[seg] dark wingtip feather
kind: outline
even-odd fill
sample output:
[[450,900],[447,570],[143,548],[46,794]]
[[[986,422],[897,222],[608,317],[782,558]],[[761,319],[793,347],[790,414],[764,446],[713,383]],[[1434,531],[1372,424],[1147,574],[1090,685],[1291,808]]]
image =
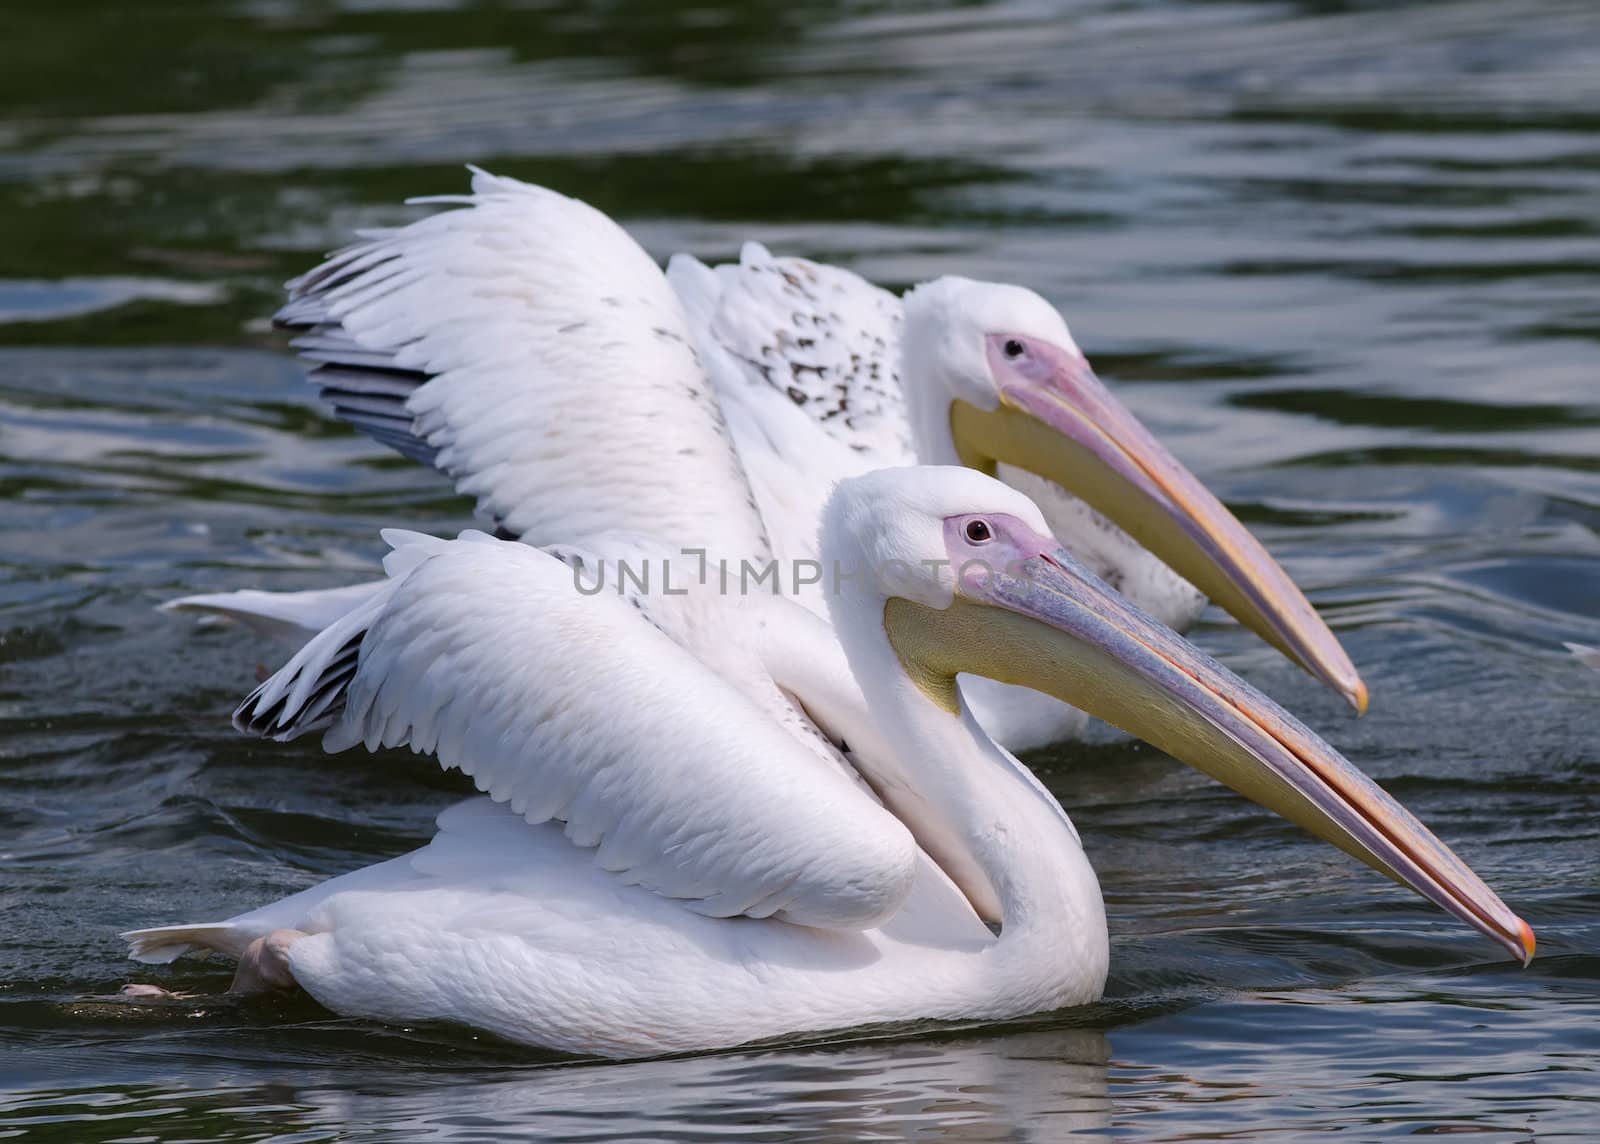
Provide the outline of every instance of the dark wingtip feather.
[[407,401],[416,390],[431,379],[428,373],[396,364],[396,355],[404,346],[372,347],[357,342],[329,309],[327,294],[341,285],[393,262],[389,258],[372,265],[368,244],[360,243],[326,260],[290,286],[291,296],[273,316],[274,327],[299,335],[292,342],[308,367],[308,379],[320,389],[319,395],[340,418],[383,445],[428,467],[436,467],[438,450],[414,432]]
[[314,686],[303,703],[290,707],[290,699],[297,683],[298,670],[289,678],[281,680],[277,674],[254,689],[233,713],[232,724],[238,732],[284,742],[329,726],[343,709],[349,685],[357,671],[363,630],[346,642],[333,657],[318,666]]

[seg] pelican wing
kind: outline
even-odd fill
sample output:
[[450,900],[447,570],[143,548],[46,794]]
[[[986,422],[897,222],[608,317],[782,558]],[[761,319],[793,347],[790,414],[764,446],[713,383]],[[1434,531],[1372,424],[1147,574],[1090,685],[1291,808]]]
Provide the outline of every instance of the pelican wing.
[[795,258],[775,258],[760,244],[746,243],[739,263],[709,267],[685,254],[674,255],[666,275],[683,302],[693,336],[710,375],[777,555],[783,559],[815,559],[815,524],[835,482],[880,467],[913,463],[899,377],[901,304],[896,297],[848,271]]
[[280,739],[326,727],[325,750],[410,746],[472,776],[478,787],[534,824],[559,820],[573,845],[590,849],[601,868],[707,915],[771,917],[827,928],[865,928],[891,916],[910,888],[918,851],[905,827],[844,771],[614,594],[584,595],[568,566],[544,551],[475,534],[453,541],[390,533],[399,544],[387,563],[388,583],[314,638],[241,706],[234,720],[241,729]]
[[677,297],[649,256],[607,216],[580,201],[537,187],[474,170],[471,194],[418,201],[460,205],[395,230],[372,231],[293,283],[277,322],[299,333],[296,343],[324,397],[341,416],[380,442],[445,472],[502,529],[535,543],[610,529],[648,533],[679,544],[754,556],[767,554],[761,523]]
[[684,302],[696,340],[707,355],[714,351],[733,369],[714,376],[723,401],[738,400],[742,389],[776,392],[839,443],[875,462],[874,467],[912,463],[899,371],[902,306],[899,298],[847,270],[794,257],[776,258],[760,243],[745,243],[739,263],[708,268],[687,255],[673,256],[667,277]]

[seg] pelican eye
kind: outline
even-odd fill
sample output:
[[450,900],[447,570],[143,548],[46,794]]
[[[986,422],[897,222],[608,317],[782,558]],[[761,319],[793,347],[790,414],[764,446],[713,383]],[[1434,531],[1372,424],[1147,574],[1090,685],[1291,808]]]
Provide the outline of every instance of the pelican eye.
[[983,544],[992,539],[993,534],[990,525],[982,519],[975,519],[968,522],[965,527],[965,535],[968,541],[974,544]]
[[1006,341],[1003,347],[1004,355],[1008,358],[1013,359],[1021,357],[1025,351],[1025,346],[1020,340],[1013,338]]

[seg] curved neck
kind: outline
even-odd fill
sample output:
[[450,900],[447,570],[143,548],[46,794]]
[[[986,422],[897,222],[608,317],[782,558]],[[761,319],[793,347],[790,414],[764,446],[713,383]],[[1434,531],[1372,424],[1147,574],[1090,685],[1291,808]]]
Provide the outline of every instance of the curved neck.
[[951,422],[952,397],[940,375],[940,364],[931,346],[918,346],[902,338],[902,392],[912,454],[911,463],[926,465],[959,465],[964,464],[955,443]]
[[[885,750],[892,753],[911,792],[956,839],[987,880],[999,905],[1000,937],[994,948],[998,963],[1037,970],[1041,1005],[1091,999],[1103,984],[1109,950],[1104,908],[1097,882],[1072,825],[1055,799],[1011,756],[984,732],[957,689],[954,710],[941,706],[914,680],[891,643],[884,616],[889,601],[883,591],[857,585],[857,591],[833,591],[828,597],[833,629]],[[826,519],[820,545],[824,559],[846,567],[870,568],[859,539],[850,533],[845,513]]]
[[917,307],[909,307],[900,341],[901,388],[914,464],[961,465],[950,425],[951,394],[944,383],[941,370],[948,351],[943,328]]
[[926,696],[902,669],[863,683],[868,702],[915,781],[919,792],[957,830],[993,885],[1001,905],[1002,944],[1045,939],[1085,948],[1106,943],[1105,920],[1099,887],[1073,827],[1059,804],[1018,762],[983,731],[963,699],[957,713],[946,711]]

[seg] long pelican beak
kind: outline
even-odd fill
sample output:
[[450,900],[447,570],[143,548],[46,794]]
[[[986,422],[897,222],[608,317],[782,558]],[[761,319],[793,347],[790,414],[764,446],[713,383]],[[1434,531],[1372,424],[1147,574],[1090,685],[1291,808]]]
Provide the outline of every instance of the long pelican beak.
[[957,672],[970,672],[1048,692],[1154,745],[1355,856],[1490,937],[1525,965],[1536,951],[1534,933],[1475,874],[1406,809],[1281,707],[1112,591],[1053,541],[1009,517],[1008,533],[1026,532],[1023,545],[1009,554],[1006,570],[963,570],[952,605],[941,610],[893,597],[885,607],[885,628],[903,664],[921,689],[950,710],[958,710]]
[[953,440],[963,464],[993,475],[997,461],[1019,466],[1056,483],[1097,509],[1240,621],[1301,666],[1340,692],[1359,714],[1366,712],[1367,689],[1339,642],[1286,573],[1244,526],[1108,392],[1079,353],[1030,339],[1025,353],[1014,358],[1005,351],[1022,343],[996,334],[988,339],[987,356],[1000,396],[998,406],[986,411],[964,401],[953,402],[950,415]]

